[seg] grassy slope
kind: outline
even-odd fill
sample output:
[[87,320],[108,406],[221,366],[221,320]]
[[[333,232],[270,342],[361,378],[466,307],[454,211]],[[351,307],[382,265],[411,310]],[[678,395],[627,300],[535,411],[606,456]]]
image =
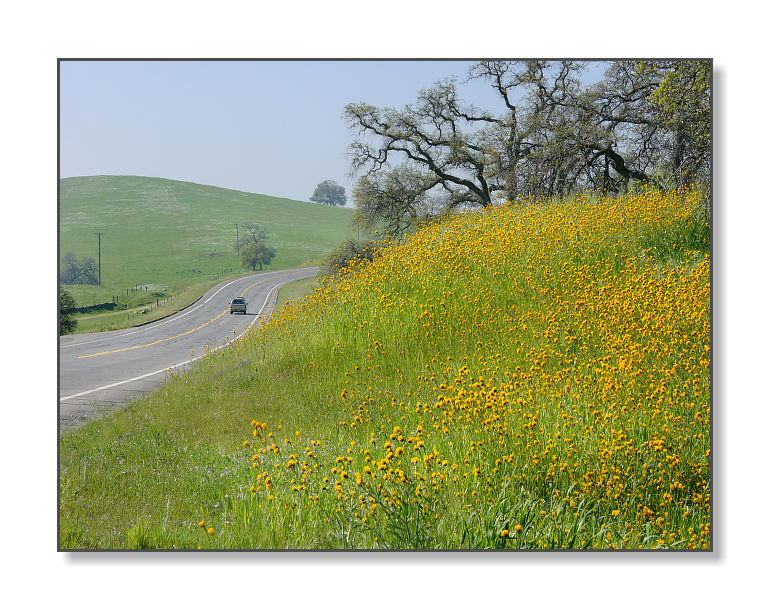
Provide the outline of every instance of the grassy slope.
[[468,215],[425,230],[369,267],[281,312],[267,327],[121,412],[61,437],[61,544],[67,548],[282,548],[705,547],[710,545],[709,400],[708,238],[691,221],[692,200],[661,200],[586,201]]
[[[305,262],[318,260],[353,234],[350,224],[351,210],[165,179],[130,176],[94,176],[62,179],[60,183],[60,256],[72,251],[79,259],[87,256],[98,259],[97,232],[102,232],[102,287],[73,287],[72,292],[79,304],[108,301],[122,289],[145,284],[174,291],[205,281],[209,282],[224,269],[238,270],[239,262],[233,249],[236,233],[235,223],[257,222],[267,230],[270,244],[278,251],[269,269],[292,268]],[[216,256],[208,256],[214,249]]]

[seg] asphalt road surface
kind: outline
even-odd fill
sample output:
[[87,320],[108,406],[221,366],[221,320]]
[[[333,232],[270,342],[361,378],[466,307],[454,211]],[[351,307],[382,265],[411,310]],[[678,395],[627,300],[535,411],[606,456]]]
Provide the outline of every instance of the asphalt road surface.
[[[74,426],[112,411],[128,400],[151,391],[166,381],[171,370],[178,375],[208,350],[220,348],[269,315],[281,286],[293,281],[313,277],[317,274],[316,266],[297,269],[259,273],[219,284],[190,306],[174,315],[144,326],[115,331],[63,336],[59,343],[59,424],[62,429]],[[229,301],[236,296],[244,296],[248,303],[246,315],[229,313]]]

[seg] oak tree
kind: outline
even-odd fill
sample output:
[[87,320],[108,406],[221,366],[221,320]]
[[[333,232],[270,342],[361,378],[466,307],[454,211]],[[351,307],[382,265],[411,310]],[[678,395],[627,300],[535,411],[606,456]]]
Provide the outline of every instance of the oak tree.
[[344,187],[331,180],[326,180],[318,184],[313,194],[310,198],[310,201],[331,206],[343,206],[347,203],[347,198]]
[[240,254],[242,264],[254,271],[255,271],[258,264],[260,272],[263,268],[263,265],[269,264],[276,254],[275,249],[267,245],[263,242],[255,243],[252,242],[241,248]]
[[608,64],[604,78],[595,85],[585,86],[580,78],[585,62],[531,60],[527,61],[480,61],[472,67],[467,78],[488,82],[499,101],[497,112],[482,110],[461,101],[454,80],[444,80],[418,93],[416,102],[399,110],[362,103],[347,104],[344,117],[357,136],[351,146],[352,172],[360,177],[354,199],[361,216],[370,218],[369,211],[380,210],[384,218],[410,219],[421,194],[410,187],[397,205],[392,196],[399,189],[385,188],[397,174],[393,167],[403,162],[426,177],[423,181],[424,192],[442,192],[447,208],[463,205],[486,207],[499,200],[515,201],[526,196],[550,196],[581,190],[602,189],[615,192],[627,189],[632,182],[658,183],[661,174],[681,173],[686,166],[706,175],[710,137],[710,63],[621,61]]

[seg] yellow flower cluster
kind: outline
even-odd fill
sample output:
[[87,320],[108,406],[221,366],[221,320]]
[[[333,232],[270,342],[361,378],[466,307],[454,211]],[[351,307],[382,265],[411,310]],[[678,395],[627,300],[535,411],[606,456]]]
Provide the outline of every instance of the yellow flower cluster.
[[346,270],[303,301],[286,307],[248,341],[282,340],[313,363],[302,375],[334,375],[321,419],[333,421],[284,443],[307,443],[281,458],[277,441],[263,435],[267,425],[253,420],[251,438],[262,442],[252,459],[261,466],[254,489],[282,496],[287,507],[322,505],[319,515],[342,514],[359,525],[360,544],[398,547],[635,548],[708,548],[710,544],[710,259],[706,252],[679,247],[676,257],[666,261],[650,253],[649,236],[663,232],[673,236],[696,215],[701,195],[697,190],[669,193],[646,190],[620,197],[578,196],[566,201],[531,201],[456,215],[388,246],[372,262]]

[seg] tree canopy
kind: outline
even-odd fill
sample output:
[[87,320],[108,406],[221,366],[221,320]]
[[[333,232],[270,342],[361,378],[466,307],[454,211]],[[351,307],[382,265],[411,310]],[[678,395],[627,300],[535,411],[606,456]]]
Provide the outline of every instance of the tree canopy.
[[649,99],[657,119],[669,133],[673,134],[670,170],[680,182],[687,182],[698,176],[703,177],[703,169],[710,170],[711,130],[711,65],[704,61],[691,61],[689,62],[662,62],[643,64],[639,68],[655,71],[658,84]]
[[248,222],[240,225],[240,234],[235,243],[234,248],[241,258],[242,265],[256,271],[257,264],[262,271],[264,265],[270,264],[276,253],[275,249],[269,246],[265,243],[268,238],[267,231],[257,223],[253,222]]
[[500,200],[514,201],[526,196],[550,196],[581,190],[623,191],[633,182],[659,183],[665,179],[679,183],[696,178],[708,180],[710,172],[710,126],[711,62],[696,60],[660,62],[626,61],[610,63],[601,82],[585,86],[580,77],[584,61],[482,61],[472,66],[467,78],[487,82],[500,101],[496,112],[468,105],[459,98],[455,81],[445,80],[417,93],[416,102],[400,110],[377,107],[364,102],[347,104],[344,116],[357,137],[351,145],[352,171],[359,178],[353,194],[359,220],[371,223],[377,216],[397,232],[413,221],[422,202],[441,201],[447,210],[459,205],[487,207]]
[[242,264],[252,270],[256,270],[257,265],[259,265],[259,270],[263,270],[263,265],[269,264],[276,254],[275,249],[267,245],[263,242],[257,243],[252,242],[242,248],[240,252],[241,260]]
[[74,299],[70,293],[60,287],[59,290],[59,331],[60,335],[65,335],[74,332],[77,324],[77,320],[73,316],[71,312],[77,305]]
[[70,285],[78,284],[93,285],[98,285],[98,267],[96,262],[93,258],[87,257],[79,259],[72,253],[68,253],[63,256],[60,271],[60,283]]
[[250,244],[257,244],[266,240],[268,236],[266,230],[257,223],[253,222],[247,222],[240,225],[240,233],[235,245],[236,251],[240,251],[240,249]]
[[332,206],[343,206],[347,203],[347,198],[344,187],[331,180],[325,180],[318,184],[310,200],[314,202]]

